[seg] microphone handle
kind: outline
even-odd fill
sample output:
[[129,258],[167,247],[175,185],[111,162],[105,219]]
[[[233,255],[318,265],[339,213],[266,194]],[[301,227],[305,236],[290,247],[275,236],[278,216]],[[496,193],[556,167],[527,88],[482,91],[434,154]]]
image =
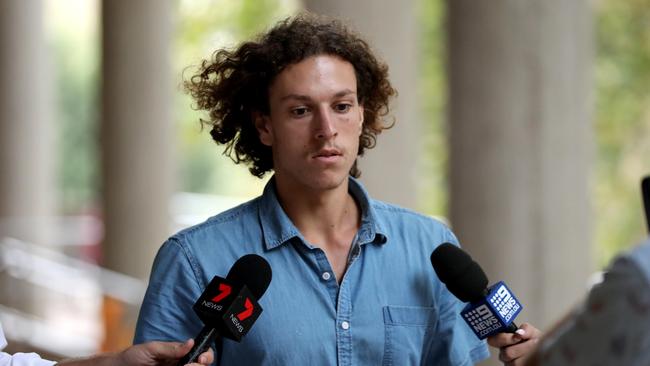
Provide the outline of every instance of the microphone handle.
[[197,336],[193,347],[183,358],[181,358],[177,364],[177,366],[183,366],[189,363],[194,363],[203,352],[207,351],[211,344],[220,336],[216,328],[206,325]]

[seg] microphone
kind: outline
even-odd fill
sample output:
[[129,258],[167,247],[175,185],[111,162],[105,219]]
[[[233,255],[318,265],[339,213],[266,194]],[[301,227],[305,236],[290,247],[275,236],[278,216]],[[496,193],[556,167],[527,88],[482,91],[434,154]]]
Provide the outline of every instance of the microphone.
[[270,284],[272,277],[271,267],[265,259],[258,255],[248,254],[238,259],[232,266],[225,279],[218,276],[214,277],[194,305],[193,309],[205,325],[195,339],[195,343],[192,349],[176,365],[180,366],[197,361],[200,354],[206,351],[217,338],[225,337],[239,342],[250,329],[263,310],[257,302],[262,296]]
[[646,176],[642,181],[641,185],[642,187],[642,193],[645,211],[646,221],[649,233],[650,233],[650,176]]
[[432,252],[430,259],[435,272],[450,292],[463,302],[469,302],[460,314],[479,339],[484,339],[494,334],[504,332],[514,333],[518,327],[513,321],[523,307],[504,282],[500,281],[488,288],[488,279],[481,267],[465,252],[453,244],[443,243]]

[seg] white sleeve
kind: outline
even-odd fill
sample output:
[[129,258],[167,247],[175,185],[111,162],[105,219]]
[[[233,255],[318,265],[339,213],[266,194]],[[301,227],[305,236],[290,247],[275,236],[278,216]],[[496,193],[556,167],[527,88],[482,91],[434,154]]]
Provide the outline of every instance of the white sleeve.
[[3,352],[0,352],[0,366],[50,366],[55,365],[55,362],[41,359],[40,356],[34,353],[18,353],[13,355],[13,356]]
[[[12,356],[4,352],[0,352],[0,362],[0,366],[51,366],[55,364],[55,362],[41,359],[37,354],[33,353],[18,353]],[[3,332],[1,324],[0,325],[0,351],[1,351],[7,346],[7,342]]]

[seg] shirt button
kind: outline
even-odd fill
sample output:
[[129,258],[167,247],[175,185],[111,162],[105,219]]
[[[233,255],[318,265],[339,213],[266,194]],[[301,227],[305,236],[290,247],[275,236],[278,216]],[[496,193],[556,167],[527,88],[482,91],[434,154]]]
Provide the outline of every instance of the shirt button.
[[331,274],[328,272],[323,272],[322,275],[322,279],[326,281],[327,281],[331,278]]
[[349,329],[350,325],[347,321],[343,321],[341,324],[342,329],[347,330]]

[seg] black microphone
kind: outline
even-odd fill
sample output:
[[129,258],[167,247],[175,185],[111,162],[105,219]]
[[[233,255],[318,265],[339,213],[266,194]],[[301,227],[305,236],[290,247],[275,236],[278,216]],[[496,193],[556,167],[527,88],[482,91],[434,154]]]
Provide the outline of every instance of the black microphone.
[[642,187],[642,193],[645,211],[646,222],[647,224],[649,234],[650,232],[650,176],[646,176],[642,181],[641,185]]
[[430,259],[435,272],[439,278],[446,286],[449,291],[461,301],[470,303],[461,312],[462,317],[474,332],[478,338],[483,339],[491,335],[502,332],[515,332],[518,328],[514,321],[514,319],[523,307],[505,284],[501,281],[488,288],[488,279],[481,267],[465,252],[455,245],[448,243],[442,243],[432,253]]
[[206,351],[215,340],[221,337],[225,337],[239,342],[250,329],[263,310],[257,302],[262,296],[270,284],[272,277],[271,267],[265,259],[258,255],[248,254],[238,259],[233,265],[225,279],[218,276],[214,277],[192,308],[204,324],[203,328],[196,337],[194,347],[176,364],[180,366],[196,361],[200,354]]

